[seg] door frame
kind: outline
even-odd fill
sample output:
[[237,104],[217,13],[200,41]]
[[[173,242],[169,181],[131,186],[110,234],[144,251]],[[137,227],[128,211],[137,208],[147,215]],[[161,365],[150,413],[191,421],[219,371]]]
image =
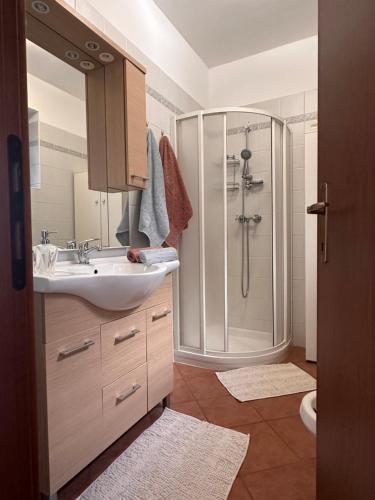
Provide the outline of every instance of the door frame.
[[2,315],[0,330],[0,463],[2,478],[1,492],[4,498],[25,499],[39,499],[38,474],[37,435],[33,303],[31,227],[29,176],[27,85],[25,22],[25,6],[23,0],[0,0],[0,206],[0,274],[1,278],[0,301]]

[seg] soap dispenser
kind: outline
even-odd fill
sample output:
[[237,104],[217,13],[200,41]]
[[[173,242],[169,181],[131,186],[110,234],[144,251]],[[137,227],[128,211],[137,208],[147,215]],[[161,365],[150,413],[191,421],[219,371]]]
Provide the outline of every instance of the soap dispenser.
[[33,248],[34,253],[35,265],[35,273],[42,275],[52,275],[54,271],[58,253],[58,248],[54,245],[50,244],[49,235],[57,232],[55,231],[49,231],[44,228],[41,232],[40,244]]

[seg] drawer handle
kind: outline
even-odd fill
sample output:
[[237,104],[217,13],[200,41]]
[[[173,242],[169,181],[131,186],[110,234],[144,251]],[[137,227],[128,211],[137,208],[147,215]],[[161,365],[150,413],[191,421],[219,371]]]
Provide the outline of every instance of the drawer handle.
[[131,177],[134,178],[140,179],[145,181],[149,180],[149,177],[145,176],[143,176],[132,174]]
[[167,309],[162,312],[163,313],[158,313],[152,314],[152,321],[155,321],[165,317],[172,313],[173,312],[169,309]]
[[119,404],[128,398],[141,388],[141,385],[139,384],[133,384],[133,388],[128,391],[117,396],[116,399],[116,404]]
[[131,330],[129,334],[125,335],[116,335],[114,341],[115,345],[120,343],[124,341],[134,337],[137,333],[140,333],[140,330],[136,328],[135,328]]
[[59,358],[62,359],[66,358],[73,355],[86,350],[91,346],[95,344],[95,341],[91,340],[87,340],[81,345],[68,349],[63,350],[59,352]]

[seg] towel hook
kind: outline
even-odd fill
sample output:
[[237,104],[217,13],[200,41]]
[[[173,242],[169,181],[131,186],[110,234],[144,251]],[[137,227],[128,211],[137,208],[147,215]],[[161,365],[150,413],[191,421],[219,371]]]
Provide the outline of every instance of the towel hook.
[[164,135],[164,130],[161,130],[161,137],[165,136]]

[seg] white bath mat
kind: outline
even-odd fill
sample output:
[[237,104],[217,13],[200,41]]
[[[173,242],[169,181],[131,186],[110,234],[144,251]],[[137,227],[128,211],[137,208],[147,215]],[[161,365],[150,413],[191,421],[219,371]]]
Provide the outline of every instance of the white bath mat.
[[303,370],[292,363],[287,363],[283,364],[273,364],[248,367],[222,372],[217,372],[216,374],[219,380],[230,393],[233,396],[241,402],[285,395],[314,390],[316,389],[316,380]]
[[223,428],[171,410],[166,409],[161,417],[136,440],[78,499],[85,500],[203,500],[226,500],[230,490],[246,454],[249,442],[249,436],[232,430]]

